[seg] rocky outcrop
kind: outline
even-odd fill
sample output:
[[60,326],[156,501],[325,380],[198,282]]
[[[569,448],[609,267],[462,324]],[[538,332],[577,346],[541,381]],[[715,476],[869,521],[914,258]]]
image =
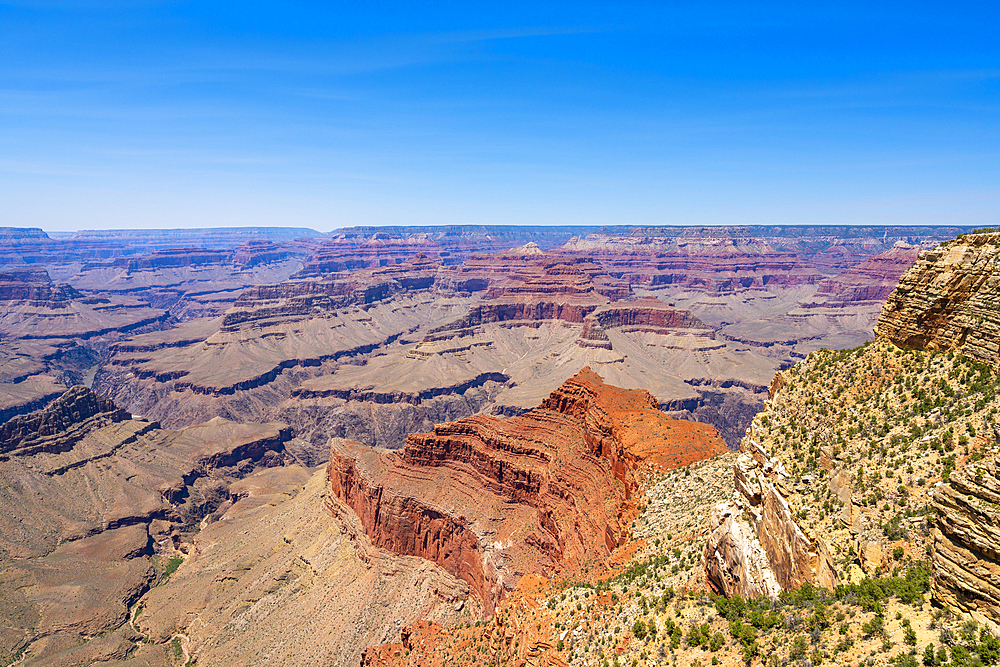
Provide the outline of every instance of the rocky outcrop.
[[647,297],[633,301],[617,303],[599,308],[586,317],[583,322],[583,328],[578,344],[585,346],[612,348],[606,330],[615,328],[630,332],[648,332],[662,334],[677,334],[692,335],[714,339],[714,330],[687,310],[672,307],[653,297]]
[[[738,508],[725,503],[716,507],[712,529],[703,557],[707,580],[717,592],[727,595],[736,594],[753,597],[765,595],[775,599],[780,590],[795,589],[807,583],[832,590],[840,582],[832,557],[822,538],[813,534],[798,523],[783,487],[787,488],[789,476],[782,463],[754,441],[751,428],[745,437],[734,470],[734,484],[737,492]],[[761,562],[761,553],[767,562]]]
[[954,241],[943,243],[933,249],[921,252],[916,262],[901,278],[898,286],[885,303],[878,321],[877,332],[901,347],[935,350],[954,350],[994,368],[1000,367],[1000,233],[963,234]]
[[937,489],[933,497],[933,506],[938,518],[934,533],[933,566],[933,596],[941,603],[969,613],[975,620],[990,625],[995,633],[1000,631],[1000,467],[994,459],[970,465],[952,473],[948,482]]
[[727,451],[716,431],[709,426],[671,420],[658,411],[656,400],[646,392],[610,387],[587,367],[551,394],[538,409],[508,420],[479,415],[435,427],[433,433],[411,435],[402,452],[384,452],[337,440],[333,441],[328,472],[333,493],[355,511],[372,543],[397,553],[428,558],[468,582],[489,613],[524,574],[575,571],[600,562],[624,540],[629,501],[638,484],[637,473],[644,464],[672,468]]
[[820,282],[816,294],[816,301],[802,304],[804,308],[815,307],[841,307],[868,304],[881,304],[890,295],[897,285],[902,274],[911,266],[918,256],[920,248],[899,241],[893,248],[885,252],[873,255],[860,264],[850,267],[835,277],[826,279]]
[[60,447],[65,445],[68,433],[78,429],[78,438],[96,428],[130,419],[131,415],[109,401],[98,396],[84,386],[76,386],[67,391],[41,411],[14,418],[0,426],[0,455],[23,452],[28,450],[45,451],[45,441],[56,439],[61,441]]
[[440,281],[454,290],[458,286],[468,286],[472,281],[486,289],[487,301],[472,308],[465,317],[430,331],[425,340],[434,341],[469,332],[474,327],[496,322],[537,322],[545,320],[560,320],[571,323],[583,323],[586,317],[599,307],[628,294],[628,287],[607,276],[600,267],[583,258],[567,258],[527,252],[519,252],[509,255],[488,256],[462,265],[460,275],[444,273]]
[[19,303],[24,303],[35,307],[56,308],[64,308],[74,299],[78,299],[84,296],[68,284],[53,284],[45,270],[33,270],[31,271],[16,271],[0,273],[0,304],[5,302],[8,306]]
[[716,592],[727,597],[738,595],[747,598],[766,596],[771,599],[776,599],[782,590],[770,566],[767,555],[756,534],[742,517],[742,510],[726,501],[717,505],[712,512],[709,525],[709,535],[704,554],[706,574],[709,584]]

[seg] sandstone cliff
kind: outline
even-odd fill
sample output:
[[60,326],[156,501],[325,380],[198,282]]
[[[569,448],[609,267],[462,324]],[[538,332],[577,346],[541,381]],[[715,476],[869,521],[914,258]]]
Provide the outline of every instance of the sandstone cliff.
[[934,495],[933,505],[938,517],[934,535],[933,563],[934,567],[934,595],[938,601],[969,613],[975,620],[990,625],[995,633],[1000,631],[1000,467],[994,458],[951,473],[949,483],[938,488]]
[[335,439],[328,468],[332,492],[355,511],[373,544],[398,553],[426,557],[468,582],[489,613],[525,573],[579,572],[600,565],[608,554],[623,542],[630,498],[637,488],[637,473],[642,464],[671,468],[727,451],[713,427],[671,420],[658,411],[657,402],[647,392],[612,388],[586,368],[551,394],[540,407],[518,418],[498,419],[479,415],[436,427],[433,433],[411,435],[402,452],[380,452]]
[[1000,253],[1000,233],[963,234],[955,240],[921,252],[915,264],[902,277],[897,288],[884,304],[876,332],[903,347],[936,350],[957,350],[969,357],[1000,369],[1000,269],[997,264]]

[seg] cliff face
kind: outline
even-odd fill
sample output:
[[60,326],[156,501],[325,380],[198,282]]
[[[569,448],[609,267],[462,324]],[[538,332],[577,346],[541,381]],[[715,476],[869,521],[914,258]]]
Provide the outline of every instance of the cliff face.
[[6,302],[8,306],[18,303],[24,303],[36,307],[59,308],[65,308],[71,300],[81,298],[83,295],[68,284],[53,284],[46,272],[42,271],[28,271],[0,273],[0,303]]
[[968,234],[921,253],[913,266],[900,279],[899,285],[886,302],[879,319],[877,332],[902,347],[935,350],[956,350],[995,369],[1000,367],[1000,233]]
[[596,310],[583,319],[583,329],[578,343],[582,346],[612,348],[606,332],[609,329],[622,329],[628,332],[647,332],[661,334],[685,334],[714,339],[714,330],[687,310],[672,307],[653,297],[647,297],[638,300],[613,304]]
[[727,596],[738,594],[745,597],[767,596],[775,600],[781,590],[794,589],[808,583],[832,590],[840,581],[828,548],[822,538],[797,522],[787,494],[789,475],[782,463],[753,439],[751,427],[742,444],[741,453],[734,467],[734,480],[738,500],[736,507],[724,502],[714,509],[712,527],[703,557],[708,582],[718,592]]
[[933,586],[935,598],[940,602],[970,613],[976,621],[991,625],[994,632],[1000,631],[1000,468],[995,458],[952,473],[949,483],[938,488],[932,502],[938,518],[934,534],[933,564],[934,568]]
[[77,386],[67,391],[43,410],[27,415],[14,418],[0,426],[0,454],[21,450],[38,444],[54,436],[63,436],[78,425],[87,423],[81,432],[85,433],[97,427],[130,419],[130,414],[114,405],[111,401],[101,398],[85,387]]
[[783,287],[815,284],[824,278],[820,272],[805,265],[796,253],[775,250],[764,238],[722,238],[709,236],[672,239],[660,238],[642,239],[592,235],[586,239],[576,239],[566,244],[561,250],[567,253],[584,253],[604,266],[611,275],[619,277],[634,285],[641,285],[651,289],[674,288],[689,289],[721,294],[778,286]]
[[355,511],[372,543],[400,554],[426,557],[468,582],[489,613],[524,574],[575,571],[598,566],[623,540],[631,498],[637,487],[637,471],[645,464],[671,468],[727,451],[713,427],[671,420],[657,410],[657,402],[647,392],[612,388],[586,368],[550,395],[541,406],[518,418],[500,419],[479,415],[436,427],[433,433],[410,435],[402,452],[380,452],[343,441],[333,440],[328,472],[333,493]]

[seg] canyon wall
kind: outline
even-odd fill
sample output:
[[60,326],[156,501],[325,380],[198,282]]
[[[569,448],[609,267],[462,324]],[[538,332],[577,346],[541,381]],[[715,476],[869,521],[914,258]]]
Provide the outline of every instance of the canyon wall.
[[939,602],[969,613],[977,621],[988,624],[994,632],[1000,631],[1000,467],[995,458],[983,462],[970,465],[951,474],[948,483],[938,488],[933,496],[933,505],[938,517],[934,533],[933,576],[934,596]]
[[1000,233],[964,234],[953,241],[943,243],[932,249],[921,252],[916,262],[902,277],[897,288],[884,304],[876,331],[901,347],[946,351],[954,350],[994,368],[1000,368],[1000,271],[997,266],[1000,249]]

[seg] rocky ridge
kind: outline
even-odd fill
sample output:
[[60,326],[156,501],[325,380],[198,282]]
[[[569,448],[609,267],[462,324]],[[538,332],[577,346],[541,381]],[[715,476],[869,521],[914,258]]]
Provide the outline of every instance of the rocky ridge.
[[[426,557],[468,582],[489,614],[525,574],[576,571],[598,566],[604,556],[623,544],[628,501],[638,488],[637,475],[641,464],[671,468],[724,452],[726,447],[710,427],[670,420],[661,413],[649,393],[623,390],[607,385],[587,368],[556,389],[540,407],[522,416],[503,420],[480,415],[435,427],[434,433],[410,435],[402,452],[379,452],[341,441],[333,441],[328,473],[333,493],[356,511],[372,543],[398,553]],[[469,495],[469,489],[481,489],[486,495]]]

